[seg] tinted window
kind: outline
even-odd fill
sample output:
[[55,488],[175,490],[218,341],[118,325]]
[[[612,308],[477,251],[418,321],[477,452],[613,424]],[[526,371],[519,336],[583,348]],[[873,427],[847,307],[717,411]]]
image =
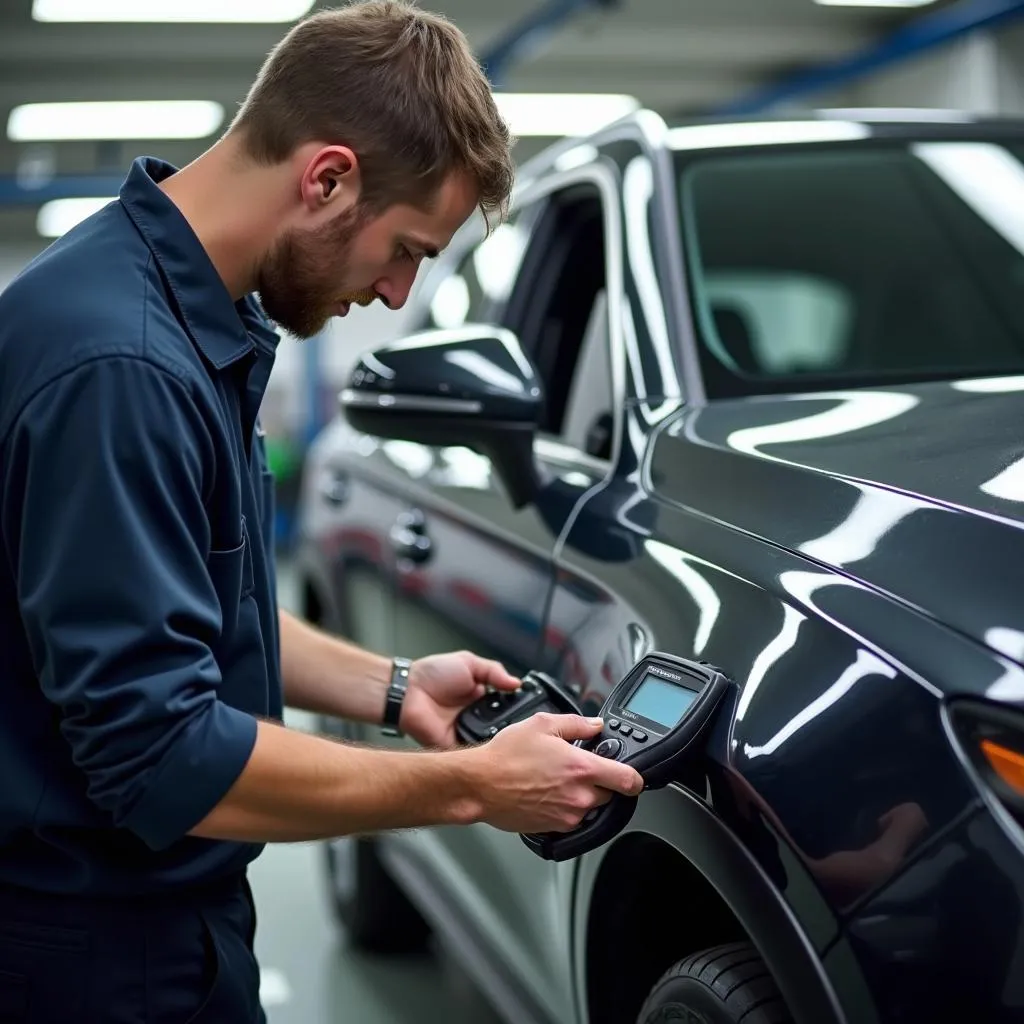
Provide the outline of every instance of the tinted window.
[[592,186],[576,186],[554,197],[538,225],[510,306],[510,326],[514,329],[539,370],[545,389],[545,416],[542,431],[596,457],[609,458],[613,424],[612,387],[609,347],[605,263],[605,226],[599,193]]
[[420,329],[454,328],[470,322],[495,322],[499,319],[516,277],[524,252],[533,211],[525,211],[495,227],[487,237],[479,238],[461,261],[455,271],[427,282],[432,290],[426,318]]
[[1020,370],[1024,364],[1024,172],[1020,151],[991,144],[929,143],[903,147],[713,158],[680,168],[683,224],[702,345],[702,362],[710,397],[815,386],[828,380],[852,384]]

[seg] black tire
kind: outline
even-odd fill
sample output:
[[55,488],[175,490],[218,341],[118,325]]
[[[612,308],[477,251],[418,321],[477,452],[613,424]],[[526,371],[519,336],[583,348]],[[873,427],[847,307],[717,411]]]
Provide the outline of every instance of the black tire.
[[681,960],[662,976],[652,989],[638,1017],[638,1024],[792,1024],[792,1019],[770,973],[754,948],[749,943],[733,943],[700,952]]
[[429,925],[387,871],[380,858],[373,838],[346,838],[323,843],[325,855],[331,902],[335,917],[353,946],[368,952],[383,954],[402,954],[418,952],[425,948],[431,933]]

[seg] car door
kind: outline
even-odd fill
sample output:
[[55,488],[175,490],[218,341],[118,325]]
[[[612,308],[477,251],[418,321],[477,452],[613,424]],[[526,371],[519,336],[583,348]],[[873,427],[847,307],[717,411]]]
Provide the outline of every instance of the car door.
[[[398,446],[397,489],[408,502],[392,534],[397,561],[394,621],[397,652],[412,658],[463,648],[500,660],[517,675],[540,666],[545,643],[542,631],[553,578],[552,554],[579,501],[606,473],[614,412],[609,380],[599,356],[607,338],[609,265],[615,265],[607,241],[607,222],[617,203],[614,178],[597,168],[582,167],[545,183],[521,202],[508,228],[519,236],[492,234],[471,252],[456,274],[442,276],[431,299],[432,319],[437,326],[453,327],[467,319],[484,319],[514,331],[539,369],[545,388],[545,421],[534,451],[544,484],[536,500],[518,511],[510,504],[487,459],[460,448],[439,449],[407,443]],[[451,880],[451,895],[490,949],[499,951],[520,985],[559,1019],[570,1019],[568,948],[560,907],[566,903],[558,871],[530,853],[517,837],[486,826],[424,830],[394,838],[428,862],[434,877]],[[497,289],[489,260],[515,261],[516,273]],[[492,301],[473,304],[490,290]]]
[[[700,635],[700,616],[679,602],[679,580],[657,562],[658,508],[643,486],[644,456],[653,430],[680,408],[685,393],[701,396],[698,368],[687,357],[686,334],[692,329],[682,313],[678,271],[672,265],[673,243],[668,235],[676,221],[665,190],[673,181],[641,138],[622,136],[599,147],[621,183],[619,287],[608,323],[609,336],[596,350],[606,352],[607,385],[615,396],[606,472],[579,505],[555,552],[555,579],[545,627],[540,663],[580,693],[585,713],[596,714],[611,689],[642,656],[659,643],[682,654],[691,653]],[[586,420],[587,413],[569,409],[569,421]],[[700,598],[709,588],[694,580]]]
[[[395,562],[387,525],[395,521],[406,506],[388,482],[388,469],[392,463],[379,440],[355,433],[341,417],[327,427],[311,446],[303,470],[300,537],[295,566],[303,588],[298,600],[306,618],[371,650],[387,652],[394,648],[393,601]],[[319,724],[328,731],[352,739],[358,733],[353,724],[327,717]]]

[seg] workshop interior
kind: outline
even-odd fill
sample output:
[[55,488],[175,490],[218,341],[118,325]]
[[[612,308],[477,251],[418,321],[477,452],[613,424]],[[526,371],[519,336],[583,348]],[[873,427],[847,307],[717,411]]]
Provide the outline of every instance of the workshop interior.
[[[475,214],[419,273],[405,306],[358,305],[304,341],[283,332],[258,419],[274,481],[278,601],[322,629],[390,657],[468,650],[500,662],[523,683],[518,691],[486,693],[457,717],[458,742],[479,746],[536,714],[600,716],[601,732],[578,745],[637,769],[645,789],[614,797],[565,833],[513,834],[482,823],[270,845],[252,866],[262,1004],[270,1024],[881,1024],[1024,1023],[1024,241],[1024,0],[418,0],[465,32],[515,140],[516,186],[506,218],[492,225]],[[224,133],[274,43],[306,16],[339,4],[301,0],[2,0],[0,21],[0,292],[56,241],[112,201],[138,155],[185,166]],[[344,742],[413,751],[413,740],[369,725],[287,710],[287,724]]]

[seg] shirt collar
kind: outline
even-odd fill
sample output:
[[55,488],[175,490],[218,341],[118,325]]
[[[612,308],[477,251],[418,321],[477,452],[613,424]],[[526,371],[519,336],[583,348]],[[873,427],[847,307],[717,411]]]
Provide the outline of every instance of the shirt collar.
[[151,157],[141,157],[134,160],[120,191],[120,200],[151,251],[169,285],[188,333],[205,358],[219,370],[254,351],[254,339],[262,346],[276,347],[278,337],[253,295],[234,302],[201,243],[180,210],[158,186],[159,182],[174,174],[177,168],[167,162]]

